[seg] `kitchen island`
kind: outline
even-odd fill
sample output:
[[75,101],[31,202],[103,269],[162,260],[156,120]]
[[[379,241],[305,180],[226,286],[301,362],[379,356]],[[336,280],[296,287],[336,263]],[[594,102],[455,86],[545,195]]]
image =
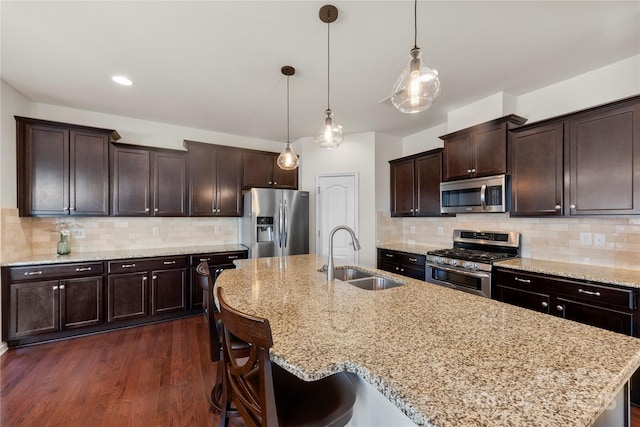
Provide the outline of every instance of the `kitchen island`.
[[581,324],[556,318],[502,303],[377,270],[370,271],[405,282],[405,286],[379,291],[364,290],[338,280],[327,284],[326,273],[317,271],[327,261],[314,254],[235,261],[239,268],[223,272],[216,285],[224,288],[227,301],[239,310],[269,319],[273,335],[272,361],[306,380],[315,380],[339,371],[351,372],[373,387],[417,425],[428,426],[530,426],[590,426],[615,405],[610,405],[616,396],[626,397],[621,391],[640,363],[640,340]]

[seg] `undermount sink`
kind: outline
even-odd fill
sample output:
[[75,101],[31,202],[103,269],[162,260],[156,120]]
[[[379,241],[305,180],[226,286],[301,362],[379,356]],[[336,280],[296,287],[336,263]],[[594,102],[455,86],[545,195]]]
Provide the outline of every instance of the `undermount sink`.
[[[406,283],[387,278],[375,276],[374,274],[360,269],[349,267],[337,267],[334,275],[335,279],[347,282],[349,284],[365,290],[382,290],[402,286]],[[318,271],[324,271],[323,269]]]
[[390,279],[381,277],[367,277],[359,279],[347,281],[347,283],[362,289],[367,290],[382,290],[402,286],[404,285],[404,283]]
[[345,268],[341,269],[336,267],[334,277],[339,280],[346,281],[365,278],[369,278],[373,276],[372,274],[365,271],[353,268]]

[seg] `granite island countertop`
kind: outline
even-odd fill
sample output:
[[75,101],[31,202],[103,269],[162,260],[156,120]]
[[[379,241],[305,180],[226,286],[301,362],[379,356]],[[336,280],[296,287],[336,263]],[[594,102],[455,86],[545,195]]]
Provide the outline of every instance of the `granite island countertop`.
[[367,269],[406,282],[406,286],[380,291],[367,291],[337,280],[327,284],[325,274],[317,271],[327,261],[316,254],[235,261],[239,269],[224,271],[215,285],[224,288],[228,303],[242,311],[269,319],[273,336],[272,360],[302,378],[311,381],[342,370],[355,373],[372,385],[417,424],[423,426],[588,426],[594,422],[640,364],[640,340],[626,336],[378,270]]
[[248,250],[245,246],[237,244],[224,244],[220,245],[194,246],[173,247],[142,249],[127,249],[108,251],[82,252],[72,253],[68,255],[55,255],[57,254],[31,256],[1,263],[0,266],[5,267],[31,265],[40,265],[79,262],[101,261],[134,258],[158,257],[163,256],[174,256],[204,253],[210,253]]

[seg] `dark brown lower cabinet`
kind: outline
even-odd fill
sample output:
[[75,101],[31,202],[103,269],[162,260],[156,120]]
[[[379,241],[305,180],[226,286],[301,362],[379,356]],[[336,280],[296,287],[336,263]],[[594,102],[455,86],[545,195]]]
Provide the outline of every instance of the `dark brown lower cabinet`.
[[162,314],[186,310],[187,286],[187,256],[178,256],[174,257],[166,257],[131,259],[112,261],[108,262],[108,287],[107,292],[108,322],[137,319],[141,319]]
[[194,254],[189,257],[190,273],[191,278],[190,283],[190,308],[202,307],[203,301],[203,293],[199,285],[196,268],[200,262],[207,262],[214,284],[218,276],[226,269],[230,269],[235,268],[233,261],[237,259],[248,259],[248,250],[241,250],[235,251],[208,253]]
[[[589,282],[534,273],[523,272],[507,269],[497,268],[492,275],[494,299],[511,304],[627,335],[640,337],[638,321],[638,289],[619,287],[606,284]],[[630,391],[632,404],[640,405],[640,372],[632,376]]]
[[414,254],[385,249],[378,249],[377,268],[383,270],[424,281],[426,277],[426,271],[425,267],[426,259],[426,255]]
[[102,277],[83,278],[17,283],[10,283],[9,288],[9,325],[7,339],[12,340],[25,337],[58,332],[66,329],[83,327],[99,324],[102,319]]

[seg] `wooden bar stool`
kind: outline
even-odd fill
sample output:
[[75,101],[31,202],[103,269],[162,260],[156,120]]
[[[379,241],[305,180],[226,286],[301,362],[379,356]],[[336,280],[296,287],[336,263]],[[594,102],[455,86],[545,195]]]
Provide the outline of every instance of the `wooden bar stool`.
[[[207,326],[209,333],[209,346],[210,360],[216,364],[216,379],[210,395],[210,412],[220,412],[222,408],[222,387],[224,375],[224,365],[222,353],[222,344],[221,339],[222,323],[220,318],[220,314],[215,304],[213,294],[214,282],[206,262],[201,262],[196,268],[198,282],[203,292],[203,311],[204,321]],[[248,354],[249,350],[249,346],[245,343],[240,341],[234,340],[232,344],[234,349],[240,354]]]
[[[356,397],[354,388],[348,376],[343,372],[335,374],[317,381],[306,382],[270,362],[269,349],[273,344],[270,326],[267,319],[251,316],[236,310],[227,304],[222,289],[218,287],[217,296],[223,325],[222,340],[226,375],[223,386],[222,408],[220,427],[228,427],[229,417],[228,411],[232,402],[248,426],[253,427],[273,427],[280,426],[303,427],[338,427],[346,425],[351,418]],[[233,339],[238,339],[247,343],[251,349],[248,357],[239,354],[231,345]]]

